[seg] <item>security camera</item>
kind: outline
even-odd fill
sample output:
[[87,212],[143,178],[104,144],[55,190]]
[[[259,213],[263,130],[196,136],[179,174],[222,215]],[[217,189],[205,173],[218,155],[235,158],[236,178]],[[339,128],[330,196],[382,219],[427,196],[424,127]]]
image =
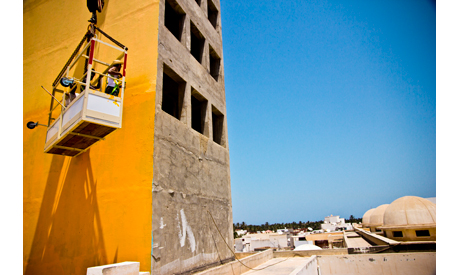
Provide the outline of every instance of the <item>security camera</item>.
[[27,128],[32,129],[34,129],[38,124],[38,122],[33,122],[31,121],[27,123]]

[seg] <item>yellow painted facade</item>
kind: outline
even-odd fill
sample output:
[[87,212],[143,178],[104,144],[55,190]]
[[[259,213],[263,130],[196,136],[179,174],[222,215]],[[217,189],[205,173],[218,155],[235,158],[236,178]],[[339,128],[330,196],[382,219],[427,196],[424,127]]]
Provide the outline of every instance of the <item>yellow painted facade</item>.
[[[407,241],[419,242],[424,241],[436,241],[436,228],[420,228],[416,229],[412,228],[396,228],[394,229],[384,229],[384,230],[386,237],[402,242]],[[419,230],[427,231],[429,232],[429,236],[417,236],[416,230],[417,231]],[[403,237],[395,237],[394,232],[396,231],[401,233]]]
[[52,83],[87,30],[88,20],[91,16],[86,6],[86,1],[54,0],[25,0],[23,11],[23,97],[23,266],[24,274],[86,274],[87,267],[125,261],[139,261],[141,270],[150,271],[152,206],[153,151],[156,77],[157,73],[158,18],[159,2],[135,0],[128,1],[114,0],[107,1],[102,13],[98,13],[98,27],[128,47],[128,53],[122,127],[91,147],[88,151],[74,158],[43,153],[46,132],[46,128],[40,126],[31,131],[25,127],[28,121],[47,123],[50,97],[41,89],[41,85],[50,90]]

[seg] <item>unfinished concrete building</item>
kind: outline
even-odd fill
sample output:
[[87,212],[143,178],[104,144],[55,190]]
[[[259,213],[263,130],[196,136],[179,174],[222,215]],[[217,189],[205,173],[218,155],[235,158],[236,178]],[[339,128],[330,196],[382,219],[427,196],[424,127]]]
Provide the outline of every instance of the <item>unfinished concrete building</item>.
[[[75,157],[44,153],[46,130],[40,127],[31,131],[25,127],[28,121],[43,121],[48,117],[50,97],[39,86],[49,87],[86,31],[91,16],[84,1],[56,0],[25,0],[24,5],[24,93],[23,138],[24,158],[23,193],[24,209],[23,262],[24,274],[85,274],[88,267],[127,261],[139,261],[141,270],[157,274],[184,274],[228,262],[235,258],[224,242],[233,245],[231,193],[223,60],[220,0],[157,0],[107,1],[98,16],[97,26],[129,48],[126,70],[126,86],[124,92],[122,126]],[[76,64],[76,69],[85,67],[85,61]],[[95,48],[95,54],[104,54],[102,48]],[[101,72],[101,64],[95,64],[95,70]],[[110,45],[111,41],[101,36],[102,41]],[[90,90],[95,94],[103,94],[102,90]],[[81,77],[82,71],[72,77]]]
[[[220,223],[220,230],[224,230],[227,243],[233,244],[229,168],[229,155],[227,139],[226,111],[224,83],[222,41],[219,6],[219,1],[211,0],[166,0],[160,2],[160,23],[159,31],[157,91],[163,91],[156,94],[155,121],[153,199],[153,233],[152,270],[167,274],[175,273],[231,260],[233,255],[221,240],[208,212]],[[182,223],[183,231],[182,239],[178,240],[176,232],[164,230],[163,224],[177,224],[178,220]],[[190,249],[183,249],[186,233]]]

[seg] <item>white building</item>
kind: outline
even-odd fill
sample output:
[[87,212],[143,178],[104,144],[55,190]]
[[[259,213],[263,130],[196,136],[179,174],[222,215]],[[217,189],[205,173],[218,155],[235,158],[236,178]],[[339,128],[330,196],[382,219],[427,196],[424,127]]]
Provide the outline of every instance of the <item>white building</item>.
[[313,244],[313,241],[308,241],[306,240],[306,236],[310,234],[309,232],[307,233],[301,233],[297,235],[289,237],[290,241],[290,245],[291,243],[295,249],[296,248],[302,245],[307,244]]
[[247,232],[247,230],[239,229],[240,230],[235,230],[236,233],[240,236],[242,236],[246,234]]
[[288,239],[286,234],[248,234],[241,238],[235,239],[235,252],[251,252],[258,248],[265,248],[284,249],[288,248]]
[[283,229],[277,229],[277,233],[279,234],[283,234],[291,232],[289,231],[291,230],[285,228]]
[[340,218],[339,216],[332,216],[332,215],[328,217],[325,217],[324,222],[325,223],[321,224],[321,228],[326,232],[330,232],[348,230],[352,230],[353,228],[351,224],[350,223],[346,223],[344,218]]

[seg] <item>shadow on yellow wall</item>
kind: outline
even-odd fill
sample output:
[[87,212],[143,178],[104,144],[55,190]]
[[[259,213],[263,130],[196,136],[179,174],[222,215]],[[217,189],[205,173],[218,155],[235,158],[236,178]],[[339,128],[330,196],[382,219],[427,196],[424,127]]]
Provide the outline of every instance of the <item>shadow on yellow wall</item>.
[[[45,189],[30,253],[29,259],[25,267],[24,274],[86,274],[86,267],[104,264],[108,262],[105,246],[97,197],[97,183],[94,178],[88,151],[77,158],[73,158],[57,156],[53,156],[50,170]],[[117,260],[118,250],[113,261]]]

